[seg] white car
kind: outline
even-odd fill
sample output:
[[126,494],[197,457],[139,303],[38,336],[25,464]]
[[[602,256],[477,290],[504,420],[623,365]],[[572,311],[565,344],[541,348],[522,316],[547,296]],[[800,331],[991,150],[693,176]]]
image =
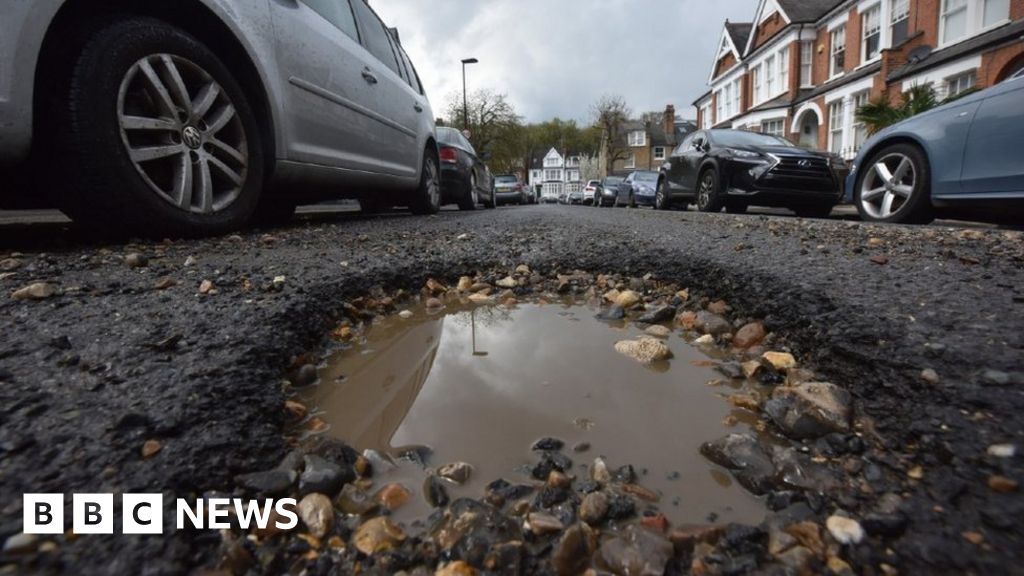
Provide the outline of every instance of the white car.
[[601,182],[598,180],[589,180],[583,190],[583,198],[582,200],[583,204],[594,205],[595,199],[600,192],[601,186]]

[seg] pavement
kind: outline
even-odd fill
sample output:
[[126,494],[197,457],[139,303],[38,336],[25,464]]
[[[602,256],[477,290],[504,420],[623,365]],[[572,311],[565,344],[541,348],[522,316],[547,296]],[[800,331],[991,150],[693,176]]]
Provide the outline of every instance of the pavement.
[[[59,292],[38,302],[0,298],[0,540],[21,532],[21,494],[28,492],[161,492],[178,497],[231,490],[236,474],[266,469],[285,454],[282,372],[296,356],[319,350],[343,302],[379,287],[417,291],[430,276],[452,281],[462,274],[527,265],[545,275],[580,270],[670,279],[688,287],[694,299],[725,299],[738,317],[759,318],[813,368],[850,391],[870,427],[861,431],[871,446],[848,476],[860,483],[860,490],[836,489],[816,496],[822,514],[870,515],[881,495],[896,494],[906,528],[873,535],[845,553],[858,572],[878,572],[882,563],[905,573],[1013,573],[1024,567],[1024,499],[1013,483],[991,483],[994,477],[1018,481],[1024,477],[1020,450],[1024,443],[1024,235],[1018,230],[961,222],[919,227],[868,225],[847,218],[812,220],[766,214],[737,216],[547,205],[420,217],[396,213],[367,218],[347,208],[306,209],[291,225],[205,240],[111,243],[85,235],[46,212],[0,217],[0,291],[9,294],[34,282],[49,282]],[[55,551],[26,560],[5,555],[0,562],[30,572],[57,573],[71,565],[80,574],[122,573],[143,565],[150,574],[174,574],[213,564],[217,558],[219,535],[184,531],[161,538],[116,536],[61,540]],[[144,254],[148,266],[129,267],[125,255]],[[1005,457],[991,445],[1015,445],[1016,456]],[[159,443],[159,452],[141,455],[147,440]],[[214,290],[200,295],[203,280]]]

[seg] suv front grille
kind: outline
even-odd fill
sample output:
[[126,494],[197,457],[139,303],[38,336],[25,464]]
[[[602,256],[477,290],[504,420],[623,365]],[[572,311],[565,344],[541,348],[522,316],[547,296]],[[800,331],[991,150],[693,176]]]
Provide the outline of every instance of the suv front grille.
[[784,177],[811,178],[832,178],[832,173],[828,161],[823,158],[796,156],[778,156],[779,162],[770,172],[773,176]]

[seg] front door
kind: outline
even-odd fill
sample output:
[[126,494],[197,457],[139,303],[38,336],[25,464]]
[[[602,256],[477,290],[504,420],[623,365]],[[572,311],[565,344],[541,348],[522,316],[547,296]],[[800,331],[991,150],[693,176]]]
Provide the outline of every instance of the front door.
[[799,146],[809,150],[818,150],[819,130],[820,123],[816,114],[812,112],[808,112],[804,116],[800,124],[800,129]]

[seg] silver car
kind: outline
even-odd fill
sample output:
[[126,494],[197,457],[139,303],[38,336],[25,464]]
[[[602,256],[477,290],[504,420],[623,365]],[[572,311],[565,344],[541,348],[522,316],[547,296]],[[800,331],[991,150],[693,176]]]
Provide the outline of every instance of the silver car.
[[291,217],[297,204],[333,198],[359,198],[365,207],[404,206],[421,215],[440,210],[439,164],[433,114],[422,84],[395,31],[386,27],[364,0],[177,0],[173,2],[98,3],[63,0],[13,0],[0,6],[0,174],[6,184],[0,186],[0,207],[53,204],[76,220],[101,230],[161,236],[210,234],[228,231],[254,219],[269,223]]

